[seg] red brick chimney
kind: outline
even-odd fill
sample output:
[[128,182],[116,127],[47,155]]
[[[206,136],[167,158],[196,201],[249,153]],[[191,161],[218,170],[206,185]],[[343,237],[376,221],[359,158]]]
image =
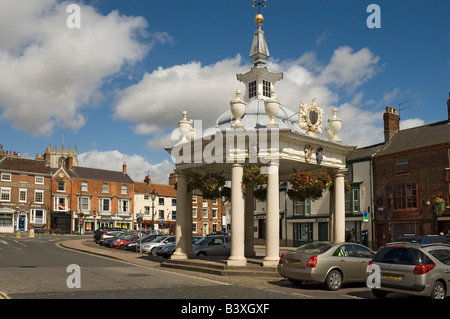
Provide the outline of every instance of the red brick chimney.
[[66,159],[66,169],[67,169],[71,170],[73,166],[73,158],[74,157],[70,156]]
[[127,165],[125,161],[123,164],[123,174],[127,174]]
[[178,178],[177,173],[171,173],[169,177],[169,185],[173,185],[173,186],[177,184],[177,182]]
[[144,179],[144,181],[147,185],[151,186],[151,179],[150,175],[146,175]]
[[398,114],[396,109],[392,107],[386,107],[386,110],[383,116],[384,124],[384,130],[385,142],[387,142],[399,129],[399,124],[400,118]]

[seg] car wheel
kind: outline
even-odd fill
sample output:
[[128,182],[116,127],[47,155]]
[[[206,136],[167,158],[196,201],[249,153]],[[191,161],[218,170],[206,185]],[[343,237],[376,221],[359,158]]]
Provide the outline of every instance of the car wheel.
[[199,252],[195,255],[198,256],[206,256],[206,253],[204,252]]
[[342,277],[341,273],[337,270],[331,270],[326,279],[326,284],[329,290],[335,291],[339,289],[342,285]]
[[446,291],[445,287],[441,282],[437,281],[436,281],[433,286],[431,297],[433,299],[444,299],[446,295]]
[[377,298],[385,298],[387,294],[387,292],[382,290],[372,289],[372,294]]

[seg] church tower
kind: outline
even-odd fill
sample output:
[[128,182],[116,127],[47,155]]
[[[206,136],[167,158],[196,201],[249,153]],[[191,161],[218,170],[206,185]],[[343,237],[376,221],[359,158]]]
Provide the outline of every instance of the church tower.
[[46,165],[51,168],[55,168],[66,167],[67,159],[72,158],[71,166],[78,166],[79,164],[77,156],[77,148],[76,145],[73,151],[71,149],[69,144],[67,151],[64,147],[64,144],[62,144],[62,148],[58,149],[56,145],[52,150],[50,143],[44,153],[44,158]]

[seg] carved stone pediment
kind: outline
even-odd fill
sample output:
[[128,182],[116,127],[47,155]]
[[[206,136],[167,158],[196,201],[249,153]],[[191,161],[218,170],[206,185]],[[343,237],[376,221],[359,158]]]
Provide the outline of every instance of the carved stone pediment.
[[313,97],[311,105],[302,101],[300,102],[299,119],[299,125],[302,129],[306,130],[306,134],[311,136],[316,137],[316,133],[321,133],[322,131],[323,109],[316,106],[317,99]]

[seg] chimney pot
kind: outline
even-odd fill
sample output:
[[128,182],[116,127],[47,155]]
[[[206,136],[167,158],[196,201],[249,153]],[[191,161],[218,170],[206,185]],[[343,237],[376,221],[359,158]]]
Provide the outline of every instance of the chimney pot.
[[384,124],[384,128],[385,142],[387,142],[399,129],[399,124],[400,118],[395,108],[391,107],[387,106],[389,107],[386,107],[386,111],[383,116]]
[[126,174],[127,174],[127,165],[125,161],[123,164],[123,173]]

